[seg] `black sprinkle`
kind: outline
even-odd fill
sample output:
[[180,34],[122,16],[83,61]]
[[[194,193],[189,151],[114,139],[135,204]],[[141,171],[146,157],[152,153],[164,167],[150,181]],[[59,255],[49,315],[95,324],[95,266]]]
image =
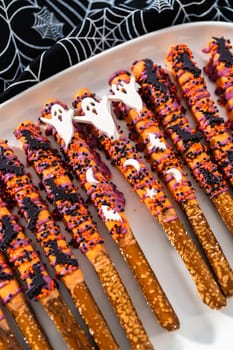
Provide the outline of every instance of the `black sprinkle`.
[[33,272],[32,276],[31,274],[32,282],[30,287],[31,288],[26,291],[26,295],[29,299],[33,299],[35,297],[39,295],[43,287],[46,286],[46,282],[43,278],[40,268],[40,263],[37,263],[32,266]]
[[217,42],[218,46],[217,52],[218,52],[220,56],[219,59],[220,62],[224,62],[229,65],[232,65],[233,63],[233,57],[229,50],[227,49],[225,45],[225,41],[224,37],[216,38],[218,37],[213,37],[213,39]]
[[72,202],[73,203],[75,203],[79,201],[79,197],[77,193],[66,193],[64,188],[63,188],[60,186],[55,185],[53,177],[45,180],[45,183],[50,186],[50,188],[55,198],[55,200],[68,200]]
[[227,155],[229,160],[232,166],[233,164],[233,150],[229,150],[228,152],[227,150]]
[[18,166],[14,165],[10,159],[5,158],[4,154],[4,150],[3,147],[0,147],[0,171],[4,172],[2,173],[4,174],[9,173],[13,173],[19,176],[23,175],[23,167],[22,165]]
[[14,238],[17,236],[18,232],[14,230],[13,226],[8,215],[6,215],[1,218],[2,223],[2,230],[4,235],[3,236],[0,243],[0,249],[5,251]]
[[56,241],[53,241],[51,240],[47,242],[49,246],[53,249],[54,254],[56,257],[56,264],[68,264],[74,266],[78,266],[78,262],[77,259],[72,258],[68,255],[59,250],[59,248]]
[[28,130],[22,130],[21,133],[26,139],[28,143],[30,149],[38,150],[41,149],[46,150],[50,149],[50,145],[48,141],[44,142],[41,141],[37,139],[33,138]]
[[187,130],[186,130],[178,125],[174,125],[169,128],[172,129],[172,131],[177,133],[177,135],[181,138],[185,145],[186,145],[190,142],[195,143],[200,142],[201,138],[202,140],[202,136],[201,132],[192,133]]
[[12,280],[13,279],[13,275],[11,274],[5,273],[4,271],[0,271],[0,280],[3,280],[1,281],[6,280]]
[[224,124],[224,119],[220,117],[216,116],[215,117],[215,113],[207,112],[200,110],[200,112],[202,112],[205,116],[208,121],[208,122],[211,126]]
[[206,182],[210,185],[221,185],[221,182],[219,178],[217,177],[211,172],[206,169],[200,168],[200,172],[202,173],[204,177]]
[[40,208],[34,203],[33,203],[29,197],[25,197],[23,200],[24,211],[25,209],[29,218],[28,228],[31,230],[33,230],[35,227],[36,223],[40,210]]
[[153,85],[162,92],[165,93],[166,93],[167,89],[167,86],[161,83],[157,78],[155,73],[153,69],[153,64],[152,60],[148,59],[145,59],[145,63],[146,71],[147,75],[146,82],[151,84]]
[[195,77],[199,77],[201,74],[201,69],[197,68],[191,60],[187,52],[184,52],[180,54],[180,60],[182,63],[182,68],[185,70],[190,72],[194,74]]

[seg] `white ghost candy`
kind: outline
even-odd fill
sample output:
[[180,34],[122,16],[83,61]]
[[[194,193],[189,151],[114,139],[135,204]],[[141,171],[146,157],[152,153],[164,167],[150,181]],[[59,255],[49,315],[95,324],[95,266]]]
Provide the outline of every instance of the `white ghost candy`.
[[67,148],[72,139],[72,138],[74,134],[74,129],[72,120],[74,115],[74,110],[72,109],[67,110],[59,104],[53,104],[51,108],[51,114],[52,118],[50,119],[41,117],[40,120],[43,122],[53,126],[56,130],[60,137],[64,140],[66,148]]
[[74,119],[79,122],[92,124],[96,128],[104,133],[107,137],[111,138],[111,137],[115,140],[119,138],[119,135],[111,111],[110,104],[108,100],[107,96],[104,96],[100,102],[97,101],[91,97],[87,97],[82,100],[81,106],[85,116],[75,116]]
[[114,94],[113,95],[109,95],[108,98],[112,100],[117,100],[122,102],[126,105],[140,113],[143,107],[143,103],[141,98],[137,91],[137,90],[139,86],[135,81],[134,77],[131,77],[130,82],[128,83],[121,81],[117,84],[113,84],[112,83],[111,88]]

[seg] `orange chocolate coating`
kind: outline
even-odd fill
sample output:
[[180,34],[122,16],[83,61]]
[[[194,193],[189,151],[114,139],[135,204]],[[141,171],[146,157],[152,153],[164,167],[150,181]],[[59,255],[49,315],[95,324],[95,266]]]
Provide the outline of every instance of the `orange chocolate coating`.
[[[169,330],[173,330],[179,328],[179,321],[156,277],[138,244],[131,230],[126,216],[124,212],[124,202],[121,195],[114,184],[108,181],[109,176],[102,172],[96,159],[94,151],[90,149],[84,138],[80,134],[77,128],[75,128],[73,138],[68,147],[65,146],[65,142],[53,127],[52,133],[55,134],[55,139],[62,148],[68,163],[72,168],[82,186],[83,186],[101,218],[115,241],[118,245],[123,256],[129,265],[138,283],[142,290],[147,302],[156,316],[161,326]],[[112,219],[107,221],[101,208],[103,203],[116,211],[120,217],[120,221]],[[47,118],[51,118],[51,108],[53,104],[58,104],[67,110],[69,108],[60,102],[55,100],[45,105],[41,115]],[[87,176],[90,168],[93,169],[95,178],[98,182],[93,184],[88,181]]]
[[166,58],[167,62],[171,69],[181,89],[182,93],[193,116],[207,143],[215,161],[224,175],[231,185],[233,184],[233,140],[226,128],[224,119],[220,117],[220,114],[215,103],[208,90],[205,79],[202,75],[200,70],[193,58],[193,54],[188,46],[183,44],[179,44],[170,48]]
[[[15,320],[24,338],[25,342],[29,345],[31,349],[38,350],[42,347],[47,350],[51,350],[51,347],[48,342],[46,337],[43,332],[41,327],[37,321],[29,306],[28,305],[23,292],[23,288],[19,284],[15,276],[4,255],[0,251],[0,265],[1,269],[0,276],[0,298],[3,304],[4,304]],[[9,333],[9,338],[8,340],[9,344],[14,341],[14,336]],[[23,322],[23,317],[27,318],[27,323]],[[4,331],[2,334],[0,330],[0,334],[4,335]],[[17,349],[16,344],[14,349]],[[6,344],[8,342],[5,340]],[[1,339],[0,342],[1,345]],[[12,347],[13,350],[13,344]]]
[[[152,346],[134,307],[126,289],[123,284],[117,271],[113,265],[103,244],[103,240],[99,234],[90,214],[82,199],[77,193],[77,189],[72,182],[61,159],[58,154],[49,147],[42,145],[48,145],[48,139],[42,136],[41,132],[38,126],[29,121],[20,124],[15,133],[18,138],[20,138],[26,152],[28,160],[34,167],[41,179],[48,196],[52,200],[63,220],[73,237],[74,242],[87,257],[93,265],[96,271],[104,289],[125,332],[131,345],[132,349],[152,349]],[[30,136],[25,135],[25,131],[29,132]],[[32,146],[36,143],[36,147]]]
[[[116,112],[125,119],[127,125],[137,133],[139,141],[145,144],[144,151],[148,160],[151,164],[153,169],[157,172],[159,176],[164,182],[175,200],[182,208],[210,263],[214,270],[224,294],[227,296],[233,295],[233,275],[232,270],[203,213],[199,205],[193,188],[187,177],[186,173],[183,169],[181,162],[165,139],[164,131],[160,128],[158,120],[152,112],[144,105],[140,113],[132,108],[126,108],[122,103],[118,103],[115,107]],[[130,80],[130,75],[120,72],[114,76],[110,84],[121,84],[122,80],[128,84]],[[149,135],[154,135],[159,142],[151,150]],[[181,178],[177,179],[169,174],[169,170],[173,171],[174,169],[179,172]],[[221,269],[219,267],[221,261]]]
[[[176,213],[168,198],[163,191],[162,187],[158,181],[154,181],[152,175],[145,165],[141,157],[132,146],[128,139],[121,134],[116,139],[112,139],[97,128],[93,128],[92,133],[97,137],[100,144],[113,163],[125,177],[142,200],[150,210],[153,216],[157,218],[172,244],[183,259],[184,263],[191,274],[201,297],[203,301],[207,303],[211,307],[216,308],[220,308],[225,305],[225,299],[207,267],[196,246],[185,230],[177,217]],[[78,115],[82,115],[82,111],[81,104],[82,100],[89,96],[94,96],[91,92],[86,89],[82,89],[77,92],[73,104],[77,111]],[[140,167],[139,171],[131,167],[124,167],[124,162],[129,159],[133,159],[137,160]],[[202,274],[203,283],[199,283],[199,271],[201,265],[206,274]],[[181,242],[187,242],[185,249],[187,253],[184,258],[183,251],[183,247],[181,247]],[[154,196],[148,196],[148,190],[153,190]],[[208,296],[211,294],[211,302]],[[190,262],[188,257],[191,257]],[[174,231],[170,229],[173,227]],[[207,299],[205,296],[208,294]],[[209,294],[210,289],[211,293]]]
[[207,47],[202,50],[205,53],[209,54],[209,59],[204,68],[205,73],[207,74],[211,81],[214,81],[216,85],[216,93],[219,97],[218,103],[225,106],[227,115],[229,119],[229,125],[232,132],[233,110],[233,56],[231,51],[232,47],[230,40],[228,40],[223,37],[213,37],[211,41],[208,43]]
[[[207,151],[207,147],[202,142],[202,135],[191,127],[183,108],[177,95],[177,90],[175,86],[172,82],[169,76],[162,67],[152,62],[151,60],[145,59],[134,63],[132,69],[136,82],[140,84],[140,93],[146,105],[154,112],[166,131],[178,153],[182,156],[185,162],[190,169],[199,186],[204,190],[214,204],[222,219],[229,229],[233,234],[233,221],[228,219],[232,217],[233,201],[229,193],[229,188],[223,176],[219,171],[217,166],[213,161]],[[220,211],[220,204],[224,197],[227,197],[228,207],[225,206],[226,202],[224,199],[222,207]]]
[[[0,145],[5,148],[3,154],[9,160],[12,167],[14,167],[15,173],[6,173],[4,177],[4,182],[7,192],[17,204],[21,212],[25,218],[31,231],[35,234],[51,264],[55,269],[57,277],[61,279],[71,294],[77,307],[81,310],[86,323],[93,330],[95,325],[101,325],[102,329],[106,329],[105,333],[109,338],[109,342],[116,346],[115,342],[97,306],[84,281],[83,274],[78,265],[78,262],[55,221],[52,216],[45,201],[41,197],[38,188],[33,184],[29,175],[25,171],[23,166],[6,143]],[[78,324],[74,330],[70,329],[71,334],[65,330],[66,326],[62,327],[62,320],[59,315],[62,310],[58,311],[49,307],[50,317],[54,318],[54,321],[59,328],[63,336],[67,337],[68,342],[77,332],[77,338],[81,337],[80,341],[86,342],[85,338]],[[86,298],[90,306],[92,305],[98,316],[99,324],[93,323],[93,318],[89,317],[85,312],[86,308],[83,299],[84,290],[87,293]],[[82,289],[83,293],[77,296],[74,292],[74,287],[82,283]],[[76,323],[70,313],[68,308],[66,308],[67,316],[67,320],[72,323]],[[52,296],[55,305],[63,303],[61,299],[57,296]],[[47,302],[42,305],[47,309]],[[57,312],[57,318],[52,314]],[[117,349],[117,347],[112,347],[112,349]],[[94,332],[94,338],[96,333]]]

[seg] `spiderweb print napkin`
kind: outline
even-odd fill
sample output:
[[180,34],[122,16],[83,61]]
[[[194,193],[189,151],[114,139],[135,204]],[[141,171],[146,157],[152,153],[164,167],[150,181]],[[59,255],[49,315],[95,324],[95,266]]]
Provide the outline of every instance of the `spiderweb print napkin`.
[[0,46],[0,102],[3,102],[22,91],[67,68],[98,53],[144,34],[163,28],[182,23],[208,20],[233,22],[233,0],[201,0],[197,1],[179,0],[89,0],[71,0],[67,1],[61,0],[0,0],[0,31],[1,35]]

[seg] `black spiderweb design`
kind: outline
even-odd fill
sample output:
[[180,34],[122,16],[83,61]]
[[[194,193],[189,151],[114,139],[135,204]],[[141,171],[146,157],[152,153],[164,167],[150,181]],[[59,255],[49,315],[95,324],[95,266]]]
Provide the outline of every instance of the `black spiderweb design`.
[[1,32],[0,51],[0,102],[5,101],[11,97],[62,70],[103,51],[139,36],[159,29],[177,24],[198,21],[210,20],[219,21],[232,21],[233,15],[231,0],[223,0],[219,1],[209,0],[192,1],[184,0],[79,0],[62,1],[40,0],[2,0],[0,4],[0,28]]

